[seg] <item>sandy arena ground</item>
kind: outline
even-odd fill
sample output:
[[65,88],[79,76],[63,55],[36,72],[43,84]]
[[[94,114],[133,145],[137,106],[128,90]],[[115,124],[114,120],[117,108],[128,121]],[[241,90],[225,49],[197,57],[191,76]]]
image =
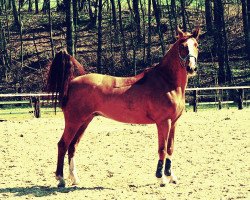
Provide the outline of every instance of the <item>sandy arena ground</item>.
[[[67,180],[67,188],[57,188],[57,182],[54,177],[54,172],[56,168],[57,148],[57,143],[62,134],[64,123],[62,116],[51,118],[12,120],[0,122],[0,131],[1,135],[0,146],[0,199],[58,199],[62,200],[77,199],[144,199],[157,200],[186,199],[190,200],[197,199],[250,199],[250,108],[239,111],[235,109],[224,109],[220,111],[212,109],[205,111],[201,110],[196,113],[190,112],[184,113],[179,122],[176,134],[175,149],[173,160],[173,169],[179,180],[178,185],[170,184],[165,187],[160,187],[155,178],[155,172],[158,159],[157,150],[157,135],[155,125],[132,125],[119,123],[100,117],[94,119],[88,128],[77,150],[76,159],[78,172],[81,182],[79,186],[70,186]],[[65,159],[65,176],[68,176],[68,170],[67,159]]]

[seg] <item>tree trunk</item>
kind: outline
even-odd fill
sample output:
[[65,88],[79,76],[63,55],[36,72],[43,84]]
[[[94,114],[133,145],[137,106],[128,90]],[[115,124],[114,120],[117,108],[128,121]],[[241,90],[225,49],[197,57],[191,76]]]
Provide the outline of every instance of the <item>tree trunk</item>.
[[172,17],[174,20],[174,24],[173,25],[174,29],[178,30],[177,29],[177,23],[176,8],[176,1],[175,0],[171,0],[171,13]]
[[205,0],[205,13],[206,25],[207,33],[210,34],[211,34],[213,30],[212,19],[212,4],[211,0]]
[[245,39],[245,43],[247,55],[249,62],[250,60],[250,16],[248,16],[250,12],[250,3],[247,3],[250,2],[250,1],[245,0],[241,0],[242,4],[242,9],[243,25]]
[[143,52],[143,56],[142,61],[143,59],[143,64],[145,63],[146,51],[146,26],[145,13],[146,7],[145,9],[146,4],[145,0],[144,1],[143,3],[142,0],[140,0],[140,4],[142,16],[142,28],[143,26],[142,35],[142,40]]
[[97,58],[97,72],[100,73],[101,73],[102,67],[102,0],[99,0],[98,7],[98,41]]
[[215,45],[217,50],[216,50],[218,58],[219,67],[218,72],[218,83],[221,84],[228,82],[230,83],[232,78],[231,70],[229,64],[228,48],[226,35],[224,18],[223,5],[221,0],[214,0],[214,16],[215,28],[214,35]]
[[46,13],[48,9],[49,1],[50,0],[44,0],[44,1],[42,9],[43,12]]
[[50,38],[51,50],[52,54],[52,58],[54,58],[55,54],[54,48],[53,35],[52,24],[53,26],[52,21],[52,19],[51,14],[52,16],[51,7],[51,0],[49,0],[48,10],[49,14],[49,23],[50,31],[49,29]]
[[117,30],[117,19],[116,12],[115,1],[114,0],[110,0],[111,4],[112,12],[112,23],[114,27],[115,30]]
[[79,18],[78,9],[78,5],[77,0],[73,0],[73,14],[74,30],[74,51],[76,55],[77,41],[77,27]]
[[168,0],[166,0],[167,9],[169,20],[171,32],[172,38],[174,42],[175,38],[175,30],[176,26],[174,29],[173,22],[173,18],[170,7]]
[[187,26],[185,14],[185,0],[180,0],[181,6],[181,13],[183,25],[183,31],[186,32],[187,30]]
[[151,59],[152,61],[151,54],[151,0],[148,0],[148,34],[147,49],[147,64],[150,64],[151,66]]
[[39,13],[39,9],[38,4],[39,6],[39,0],[35,0],[35,13],[38,14]]
[[122,56],[121,54],[123,64],[126,66],[128,66],[128,62],[127,53],[126,44],[124,32],[123,28],[122,19],[121,6],[121,2],[122,1],[118,0],[118,4],[119,16],[119,25],[120,31],[122,42],[122,50],[121,52]]
[[33,4],[32,0],[28,0],[28,12],[31,12],[32,10],[32,4]]
[[12,6],[13,10],[12,8],[14,20],[15,26],[17,26],[18,30],[19,28],[20,30],[21,24],[19,20],[17,9],[15,0],[12,0]]
[[248,54],[248,58],[250,62],[250,0],[247,0],[247,14],[248,18],[247,16],[248,21],[247,24],[248,25],[247,28],[248,35],[246,36],[248,37],[247,40],[247,45],[248,49],[247,50]]
[[66,2],[65,0],[66,16],[66,27],[67,25],[66,38],[67,50],[70,55],[74,56],[75,52],[74,51],[74,32],[73,19],[73,15],[72,0],[67,0]]
[[133,3],[134,19],[136,27],[137,35],[137,39],[138,43],[141,43],[141,33],[140,24],[140,20],[139,5],[139,0],[132,0],[133,2]]
[[156,20],[158,33],[159,35],[162,52],[163,57],[165,53],[165,51],[164,39],[161,29],[160,14],[160,13],[156,0],[152,0],[153,7]]

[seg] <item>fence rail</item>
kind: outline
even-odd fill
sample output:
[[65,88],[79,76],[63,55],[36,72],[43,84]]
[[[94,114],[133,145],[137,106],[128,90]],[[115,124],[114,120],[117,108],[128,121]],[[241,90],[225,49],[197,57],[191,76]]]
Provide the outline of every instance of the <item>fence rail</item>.
[[[187,88],[186,90],[186,94],[189,98],[189,104],[193,106],[193,111],[197,113],[197,108],[198,104],[213,104],[217,103],[219,109],[223,108],[222,107],[222,104],[229,103],[234,103],[234,102],[238,104],[238,109],[243,109],[243,102],[249,102],[250,92],[250,86],[233,86],[231,87],[218,87],[196,88]],[[41,106],[40,103],[44,101],[41,101],[41,98],[44,98],[48,100],[52,95],[47,93],[16,93],[14,94],[0,94],[0,105],[23,104],[28,104],[30,103],[34,109],[33,113],[35,117],[39,118],[41,116],[41,112],[40,110]],[[227,99],[228,100],[223,100],[222,95],[223,97],[223,91],[225,91],[226,90],[236,90],[238,95],[234,95],[234,101]],[[213,101],[199,102],[199,97],[212,97],[210,96],[215,96],[217,101]],[[217,93],[213,94],[202,94],[200,93],[204,91],[214,91]],[[19,99],[14,101],[12,100],[7,101],[5,100],[10,98],[17,98]],[[21,98],[30,98],[30,100],[29,101],[25,101]]]

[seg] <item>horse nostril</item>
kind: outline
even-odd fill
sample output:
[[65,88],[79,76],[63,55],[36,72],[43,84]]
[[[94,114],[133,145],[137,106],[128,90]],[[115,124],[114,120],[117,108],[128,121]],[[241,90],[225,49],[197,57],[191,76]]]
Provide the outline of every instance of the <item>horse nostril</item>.
[[194,69],[195,73],[197,71],[197,67],[195,67]]

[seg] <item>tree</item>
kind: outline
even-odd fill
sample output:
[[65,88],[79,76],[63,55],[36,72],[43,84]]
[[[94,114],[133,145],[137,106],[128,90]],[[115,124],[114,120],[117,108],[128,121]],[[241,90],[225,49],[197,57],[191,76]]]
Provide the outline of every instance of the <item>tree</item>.
[[38,14],[39,13],[39,9],[38,4],[39,6],[39,0],[35,0],[35,13]]
[[32,10],[32,4],[33,4],[32,0],[28,0],[28,12],[31,12]]
[[214,25],[215,23],[214,39],[217,52],[219,66],[218,73],[218,82],[219,84],[223,84],[227,82],[231,84],[232,79],[232,75],[231,70],[229,64],[228,48],[226,32],[225,26],[224,15],[224,8],[222,2],[222,0],[214,0]]
[[242,4],[242,13],[243,21],[243,25],[245,40],[246,51],[247,53],[248,59],[250,62],[250,1],[245,0],[241,0]]
[[148,39],[147,44],[148,42],[147,49],[147,63],[150,64],[151,64],[151,59],[152,61],[151,54],[151,0],[148,0]]
[[111,4],[112,12],[112,23],[114,27],[115,30],[117,30],[117,19],[116,12],[115,1],[114,0],[110,0]]
[[99,0],[98,7],[98,41],[97,58],[97,69],[98,73],[101,73],[102,65],[102,9],[103,5],[102,4],[102,0]]
[[67,32],[66,30],[66,38],[67,50],[69,54],[73,56],[75,55],[74,48],[74,33],[73,16],[72,0],[68,0],[66,1],[65,2],[66,19]]
[[12,8],[14,20],[15,25],[19,30],[21,26],[21,23],[20,23],[18,14],[15,0],[12,0],[12,6],[13,10]]
[[185,14],[186,11],[185,6],[185,0],[180,0],[181,6],[181,13],[183,25],[183,31],[186,32],[187,30],[187,26]]
[[177,22],[176,9],[176,1],[175,0],[171,0],[171,15],[174,20],[174,22],[173,26],[176,31],[177,26]]
[[127,66],[128,66],[127,50],[126,46],[125,37],[123,26],[122,19],[121,4],[121,0],[118,0],[118,4],[119,18],[119,27],[121,36],[122,44],[121,57],[124,65]]
[[137,38],[138,43],[142,42],[141,41],[141,35],[140,20],[139,5],[139,0],[132,0],[133,2],[134,17],[135,25],[136,23]]
[[166,54],[165,53],[165,48],[164,39],[161,29],[160,11],[157,4],[156,0],[152,0],[153,7],[156,21],[157,25],[157,28],[160,40],[161,47],[162,51],[162,55]]
[[206,29],[208,34],[211,34],[213,29],[212,20],[212,1],[210,0],[205,0],[205,13],[206,25]]
[[47,3],[49,3],[48,7],[49,19],[49,24],[50,30],[49,31],[50,37],[50,41],[52,53],[52,57],[54,58],[55,54],[54,48],[53,35],[52,24],[52,20],[51,13],[52,15],[51,8],[51,0],[49,0],[49,2]]

